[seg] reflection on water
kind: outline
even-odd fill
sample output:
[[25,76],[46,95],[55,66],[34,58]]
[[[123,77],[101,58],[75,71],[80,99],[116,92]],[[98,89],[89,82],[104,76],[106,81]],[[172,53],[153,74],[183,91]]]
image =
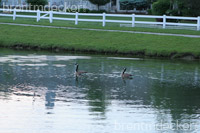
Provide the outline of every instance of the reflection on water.
[[[155,60],[132,58],[126,58],[99,56],[63,55],[58,55],[46,53],[39,53],[16,51],[0,50],[0,126],[0,132],[48,132],[81,132],[92,133],[96,132],[100,133],[105,132],[153,132],[200,132],[199,124],[200,110],[200,96],[199,61],[177,61]],[[132,80],[122,80],[120,74],[125,66],[128,72],[134,75]],[[74,75],[76,62],[80,65],[80,69],[89,72],[85,75],[77,78]]]

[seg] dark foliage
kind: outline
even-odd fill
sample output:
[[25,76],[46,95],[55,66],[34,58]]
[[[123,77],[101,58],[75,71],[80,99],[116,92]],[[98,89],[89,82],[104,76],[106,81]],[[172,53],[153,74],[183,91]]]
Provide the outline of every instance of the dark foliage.
[[106,4],[110,2],[110,0],[89,0],[90,2],[98,6],[98,11],[99,9],[99,7]]

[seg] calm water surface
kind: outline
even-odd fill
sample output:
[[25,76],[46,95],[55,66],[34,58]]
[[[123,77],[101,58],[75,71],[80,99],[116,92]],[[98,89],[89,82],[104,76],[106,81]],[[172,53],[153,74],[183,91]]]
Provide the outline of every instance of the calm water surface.
[[[133,58],[129,58],[73,54],[57,54],[42,52],[31,52],[15,51],[2,49],[0,52],[0,133],[25,133],[29,132],[40,133],[106,133],[131,133],[135,132],[140,133],[161,133],[165,132],[178,133],[188,132],[195,133],[200,132],[200,72],[199,61],[156,60]],[[76,79],[74,75],[75,67],[75,63],[80,64],[80,69],[88,72],[87,74]],[[124,67],[128,68],[126,72],[134,75],[133,80],[122,80],[120,75]]]

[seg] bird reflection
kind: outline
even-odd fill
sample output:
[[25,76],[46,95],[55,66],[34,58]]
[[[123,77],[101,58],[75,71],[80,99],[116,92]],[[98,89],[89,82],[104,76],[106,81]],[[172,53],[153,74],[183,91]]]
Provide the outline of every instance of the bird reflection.
[[35,100],[36,93],[34,91],[33,95],[33,99],[32,103],[34,106]]
[[126,80],[122,78],[123,83],[126,85]]
[[78,80],[79,82],[77,75],[75,78],[76,83],[78,83]]
[[52,91],[48,92],[47,91],[45,98],[46,98],[46,102],[45,106],[50,109],[52,109],[54,106],[55,99],[56,95],[55,92],[50,92]]

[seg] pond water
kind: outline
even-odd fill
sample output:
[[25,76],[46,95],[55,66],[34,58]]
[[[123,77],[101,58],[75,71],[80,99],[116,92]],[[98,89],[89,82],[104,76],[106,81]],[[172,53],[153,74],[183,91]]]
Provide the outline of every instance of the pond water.
[[[177,133],[190,132],[195,133],[200,131],[200,72],[199,61],[162,60],[152,59],[130,58],[107,56],[92,55],[72,54],[62,54],[28,51],[30,52],[1,49],[0,52],[0,133],[25,133],[29,132],[46,133],[67,133],[120,133],[124,132],[131,133],[135,132],[140,133],[160,133],[166,132]],[[74,76],[75,68],[75,63],[78,63],[80,69],[89,73],[77,78]],[[134,74],[133,79],[129,80],[123,80],[120,75],[125,66],[127,69],[127,73]]]

